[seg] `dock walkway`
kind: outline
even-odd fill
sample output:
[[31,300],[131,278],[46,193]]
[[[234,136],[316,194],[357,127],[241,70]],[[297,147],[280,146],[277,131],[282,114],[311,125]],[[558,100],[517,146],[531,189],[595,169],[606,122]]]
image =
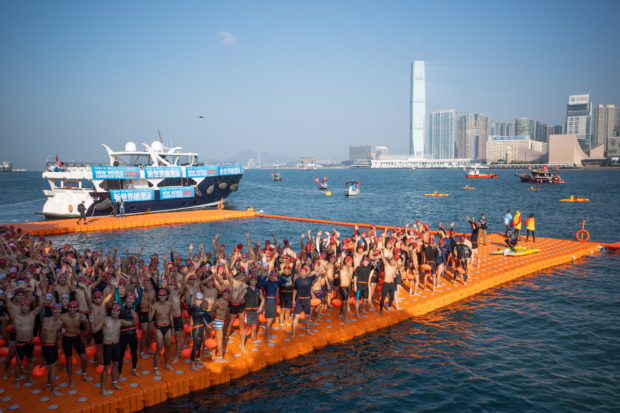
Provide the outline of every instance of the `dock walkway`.
[[[571,264],[581,257],[597,254],[601,245],[596,243],[580,242],[538,237],[535,244],[525,244],[542,249],[540,253],[519,257],[509,257],[489,254],[503,245],[501,234],[490,234],[488,238],[488,245],[479,246],[481,266],[471,268],[469,281],[464,285],[460,278],[455,285],[444,279],[436,291],[429,291],[430,284],[423,290],[418,289],[418,295],[412,296],[407,293],[401,293],[398,310],[387,311],[382,316],[375,311],[356,319],[350,314],[351,322],[339,322],[336,308],[325,311],[322,320],[312,324],[313,335],[306,335],[301,321],[296,338],[290,339],[291,325],[285,324],[282,329],[274,323],[274,342],[265,344],[263,329],[259,333],[260,342],[253,344],[249,339],[247,353],[241,352],[239,331],[235,329],[228,343],[224,362],[206,361],[201,371],[191,371],[188,359],[182,359],[174,365],[174,371],[161,370],[162,377],[152,375],[152,358],[139,360],[140,377],[131,376],[119,383],[123,388],[106,397],[100,396],[98,386],[99,376],[90,364],[87,375],[95,379],[89,384],[76,377],[76,387],[72,389],[67,388],[67,377],[62,366],[58,366],[59,390],[65,394],[61,397],[51,397],[45,388],[46,376],[38,378],[33,386],[14,389],[13,380],[0,382],[0,409],[32,412],[55,410],[66,412],[133,412],[186,394],[230,381],[273,364],[300,356],[329,345],[343,342],[365,334],[438,309],[523,276],[564,264]],[[210,211],[196,211],[191,213],[202,214],[199,222],[261,215],[253,211],[215,211],[222,215],[214,214]],[[59,227],[43,227],[43,223],[16,225],[29,232],[56,230],[61,231]],[[186,223],[175,219],[171,213],[169,217],[156,219],[163,223]],[[89,229],[103,230],[104,223],[94,223]],[[131,220],[138,227],[138,220],[131,216],[118,221]],[[41,356],[37,355],[35,365],[42,362]],[[132,373],[127,365],[124,374]],[[267,216],[271,218],[287,218],[283,217]]]

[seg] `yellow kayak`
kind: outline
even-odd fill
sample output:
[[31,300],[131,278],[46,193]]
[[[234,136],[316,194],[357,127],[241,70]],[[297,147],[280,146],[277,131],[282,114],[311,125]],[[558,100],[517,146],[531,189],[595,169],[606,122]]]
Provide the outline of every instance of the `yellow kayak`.
[[450,195],[445,193],[441,193],[433,192],[435,193],[425,194],[424,195],[424,196],[437,197],[446,197]]
[[[518,246],[516,247],[515,248],[516,252],[511,251],[508,247],[499,249],[491,253],[491,255],[497,255],[518,256],[522,256],[531,254],[536,253],[542,251],[538,248],[531,248],[522,246]],[[507,248],[509,252],[506,254],[504,253]]]
[[567,199],[562,199],[559,201],[564,202],[589,202],[589,198],[577,198],[571,195],[571,197]]
[[531,187],[526,188],[526,190],[535,191],[537,191],[541,189],[539,188],[538,188],[530,186]]
[[462,188],[467,189],[475,189],[475,187],[471,187],[467,185],[466,186]]

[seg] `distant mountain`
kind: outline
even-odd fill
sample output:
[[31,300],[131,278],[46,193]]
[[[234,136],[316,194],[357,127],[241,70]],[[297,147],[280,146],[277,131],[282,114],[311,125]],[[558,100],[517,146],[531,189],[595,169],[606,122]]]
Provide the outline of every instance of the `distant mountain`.
[[[239,163],[243,165],[246,165],[250,163],[254,164],[258,164],[258,155],[256,151],[249,150],[240,152],[232,156],[227,159],[221,160],[222,162]],[[275,164],[273,163],[285,164],[291,162],[295,162],[296,158],[284,155],[278,154],[272,154],[268,152],[261,152],[261,158],[260,160],[262,164]]]

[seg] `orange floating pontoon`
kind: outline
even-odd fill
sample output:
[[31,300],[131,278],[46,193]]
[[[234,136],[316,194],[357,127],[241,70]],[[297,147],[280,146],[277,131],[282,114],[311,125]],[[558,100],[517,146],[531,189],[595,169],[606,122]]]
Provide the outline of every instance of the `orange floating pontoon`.
[[253,217],[258,214],[251,207],[244,211],[217,209],[202,210],[131,215],[123,217],[92,217],[87,219],[87,224],[77,224],[75,219],[50,220],[27,223],[14,224],[15,227],[33,235],[55,235],[67,233],[119,230],[174,224],[182,224],[200,222],[208,222],[241,218]]
[[[334,308],[324,311],[322,321],[312,323],[312,336],[307,335],[301,323],[296,337],[290,340],[290,325],[281,328],[275,324],[272,328],[273,343],[266,344],[263,332],[259,333],[260,344],[248,342],[247,353],[241,353],[241,340],[238,328],[234,329],[226,349],[225,362],[206,361],[198,372],[189,369],[190,364],[182,360],[173,365],[174,371],[161,370],[162,377],[152,375],[152,358],[139,360],[140,377],[133,377],[127,364],[124,369],[127,379],[118,383],[123,387],[108,397],[101,396],[96,384],[100,380],[95,368],[89,365],[87,375],[95,379],[90,383],[84,382],[74,370],[75,388],[67,388],[67,377],[62,366],[58,366],[58,390],[65,395],[53,398],[45,388],[46,376],[36,378],[36,383],[29,387],[21,386],[15,390],[13,380],[0,381],[0,409],[30,412],[55,410],[63,412],[132,412],[199,390],[227,382],[284,360],[294,358],[330,344],[342,342],[405,320],[411,317],[425,314],[520,277],[563,264],[570,264],[580,257],[596,254],[602,244],[537,237],[536,243],[521,243],[525,245],[540,248],[541,253],[520,257],[507,257],[489,254],[503,244],[502,234],[491,234],[487,237],[488,245],[479,245],[481,265],[470,269],[467,283],[463,284],[460,278],[454,285],[442,278],[437,289],[431,292],[431,280],[413,296],[403,292],[399,298],[399,310],[387,311],[383,316],[374,311],[348,323],[338,321],[338,309]],[[327,222],[322,220],[254,214],[258,216],[274,219],[292,219],[316,222]],[[40,365],[42,360],[39,354],[35,359],[35,365]],[[338,223],[342,225],[355,225],[350,223]],[[352,312],[350,318],[355,319]]]

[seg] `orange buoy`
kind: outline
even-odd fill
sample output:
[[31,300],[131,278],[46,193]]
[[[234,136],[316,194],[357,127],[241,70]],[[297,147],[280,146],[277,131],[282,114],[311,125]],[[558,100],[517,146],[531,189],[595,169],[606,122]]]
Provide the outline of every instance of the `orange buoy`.
[[42,351],[42,347],[39,345],[35,345],[34,348],[34,354],[35,356],[39,356],[40,355]]
[[422,264],[420,267],[422,271],[431,271],[432,269],[432,267],[428,264]]
[[465,273],[465,271],[462,267],[458,267],[457,269],[456,267],[456,272],[461,275]]
[[138,329],[137,332],[138,339],[141,339],[143,335],[143,333],[141,329]]
[[189,348],[184,348],[181,352],[182,357],[187,358],[189,358],[191,355],[191,348],[187,347]]
[[408,280],[413,280],[415,277],[413,273],[408,273],[407,272],[406,277]]
[[281,306],[279,305],[277,305],[277,311],[276,309],[277,314],[280,314],[281,310]]
[[258,316],[258,321],[261,323],[266,323],[267,321],[267,320],[264,313],[260,313]]
[[[99,374],[101,374],[103,372],[104,366],[102,365],[98,365],[96,368],[96,372]],[[111,374],[111,367],[109,367],[107,373],[108,375]]]
[[34,367],[32,373],[33,377],[37,378],[44,377],[46,374],[47,376],[47,367],[44,365],[38,365]]
[[321,304],[321,300],[317,298],[313,298],[312,300],[311,298],[311,305],[312,307],[316,307],[320,305]]
[[9,348],[7,347],[4,347],[0,348],[0,356],[5,357],[7,357],[9,352]]
[[336,307],[340,307],[342,305],[342,301],[339,299],[332,299],[332,302],[331,300],[332,305]]
[[583,229],[580,230],[576,232],[576,239],[581,242],[585,242],[589,240],[590,236],[589,232],[587,230]]
[[355,305],[356,299],[354,295],[350,297],[348,301],[349,301],[349,305]]
[[303,311],[299,314],[299,318],[302,320],[305,320],[306,316],[305,312]]
[[97,350],[95,345],[85,346],[86,355],[89,357],[91,357],[95,355]]
[[205,340],[205,345],[211,350],[216,348],[217,346],[217,342],[216,340],[212,338],[209,338]]
[[235,318],[234,322],[233,323],[233,327],[238,327],[240,323],[239,318]]
[[184,331],[186,334],[190,334],[192,331],[192,327],[188,324],[184,324]]
[[0,347],[6,346],[5,345],[6,343],[4,339],[0,338]]
[[123,356],[123,361],[126,361],[131,359],[131,354],[129,350],[127,350]]

